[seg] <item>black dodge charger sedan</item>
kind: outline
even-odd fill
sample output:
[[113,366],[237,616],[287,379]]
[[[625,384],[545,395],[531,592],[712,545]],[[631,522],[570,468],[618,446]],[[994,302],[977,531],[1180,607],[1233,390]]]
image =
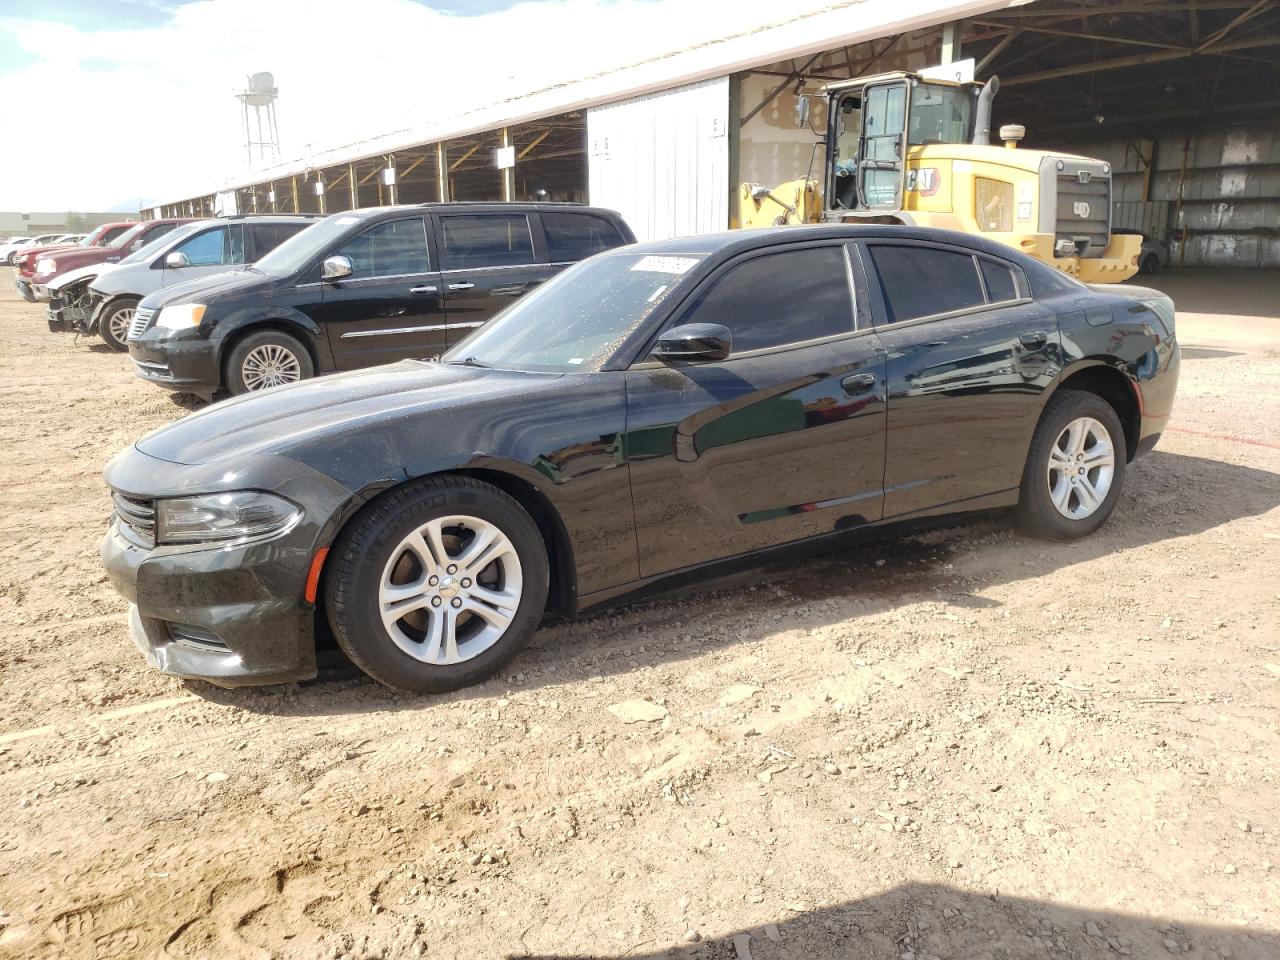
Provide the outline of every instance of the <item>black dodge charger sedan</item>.
[[1064,541],[1096,531],[1116,506],[1128,461],[1154,446],[1170,415],[1179,367],[1172,301],[1141,287],[1090,288],[1008,248],[963,234],[903,227],[817,226],[728,233],[618,248],[580,263],[509,307],[435,362],[411,360],[271,389],[207,409],[147,435],[106,467],[115,513],[102,553],[114,585],[129,600],[132,635],[150,662],[165,672],[232,685],[298,680],[315,675],[315,636],[325,622],[346,654],[376,680],[407,691],[444,691],[479,681],[513,658],[549,610],[570,616],[627,594],[779,549],[824,547],[908,520],[1009,506],[1029,533]]

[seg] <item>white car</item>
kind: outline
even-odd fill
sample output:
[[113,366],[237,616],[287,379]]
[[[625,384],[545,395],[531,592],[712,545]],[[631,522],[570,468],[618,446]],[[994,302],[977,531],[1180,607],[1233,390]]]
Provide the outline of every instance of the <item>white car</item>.
[[10,264],[13,262],[12,257],[23,247],[29,245],[34,242],[34,238],[28,237],[11,237],[2,244],[0,244],[0,264]]

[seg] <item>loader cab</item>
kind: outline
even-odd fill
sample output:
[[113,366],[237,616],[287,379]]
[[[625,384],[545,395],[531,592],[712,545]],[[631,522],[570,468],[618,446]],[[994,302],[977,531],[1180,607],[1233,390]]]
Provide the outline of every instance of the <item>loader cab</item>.
[[908,158],[912,148],[943,144],[964,144],[973,140],[976,99],[982,84],[924,79],[914,74],[896,73],[835,84],[827,88],[829,105],[827,209],[892,212],[903,209],[908,183]]

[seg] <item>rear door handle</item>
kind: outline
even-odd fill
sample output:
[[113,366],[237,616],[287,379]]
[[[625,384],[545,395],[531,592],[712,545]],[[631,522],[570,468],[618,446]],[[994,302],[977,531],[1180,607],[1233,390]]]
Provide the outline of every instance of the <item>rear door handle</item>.
[[448,284],[448,290],[453,291],[469,290],[474,288],[475,284],[468,282],[459,282],[457,283],[452,283]]
[[1027,348],[1036,349],[1042,348],[1046,345],[1048,337],[1046,333],[1041,331],[1031,332],[1020,336],[1020,343]]
[[866,392],[874,387],[877,382],[877,375],[870,373],[863,373],[847,376],[841,380],[841,387],[850,395],[858,395]]
[[434,285],[424,285],[410,288],[410,293],[415,294],[421,294],[438,293],[438,286]]

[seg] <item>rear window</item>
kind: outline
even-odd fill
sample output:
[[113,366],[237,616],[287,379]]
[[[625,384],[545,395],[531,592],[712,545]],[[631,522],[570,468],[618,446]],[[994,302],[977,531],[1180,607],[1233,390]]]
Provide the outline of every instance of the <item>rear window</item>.
[[899,322],[983,305],[985,301],[974,257],[969,254],[928,247],[871,244],[868,248],[880,280],[888,314],[888,322]]
[[541,216],[547,242],[549,259],[553,262],[573,262],[624,244],[624,239],[614,224],[604,218],[592,214],[560,212],[543,212]]
[[529,264],[535,262],[528,218],[526,214],[471,214],[440,217],[442,270],[456,270]]

